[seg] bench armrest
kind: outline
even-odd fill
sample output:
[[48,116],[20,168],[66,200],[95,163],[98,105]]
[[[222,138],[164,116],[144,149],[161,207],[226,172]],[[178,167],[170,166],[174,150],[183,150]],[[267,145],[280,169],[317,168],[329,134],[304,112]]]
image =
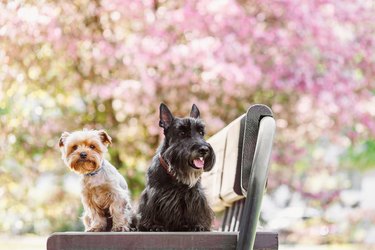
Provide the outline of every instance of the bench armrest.
[[247,192],[247,196],[240,226],[239,243],[238,241],[237,249],[252,249],[254,244],[257,224],[259,217],[261,205],[269,168],[269,162],[270,160],[274,136],[276,127],[275,120],[271,117],[266,116],[260,120],[258,136],[253,159],[251,171],[249,177]]

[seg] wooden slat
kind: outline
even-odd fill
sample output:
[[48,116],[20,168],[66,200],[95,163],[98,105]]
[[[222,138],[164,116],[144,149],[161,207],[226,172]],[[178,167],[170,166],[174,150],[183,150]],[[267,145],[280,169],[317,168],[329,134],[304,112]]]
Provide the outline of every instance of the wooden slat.
[[233,212],[230,223],[229,230],[230,232],[234,232],[236,220],[237,220],[239,208],[238,203],[234,203],[236,204],[233,204],[232,209],[233,207]]
[[225,151],[225,155],[223,159],[223,169],[222,180],[220,190],[220,197],[225,203],[230,204],[238,200],[243,198],[242,193],[237,193],[234,189],[235,185],[236,186],[240,187],[240,178],[238,178],[238,183],[236,183],[236,176],[240,177],[241,165],[242,153],[242,149],[243,131],[241,131],[241,126],[242,122],[245,118],[245,114],[232,122],[226,127],[228,131],[227,136]]
[[[55,233],[50,236],[47,241],[47,250],[76,250],[80,249],[85,250],[100,250],[141,249],[229,249],[235,249],[237,243],[238,233],[232,232],[222,233],[224,232],[205,232],[201,233],[185,232],[139,232],[117,233],[94,233],[72,232],[67,232],[63,233]],[[269,250],[278,249],[278,240],[277,233],[257,232],[254,249],[262,249]]]
[[245,199],[238,201],[235,203],[235,206],[238,206],[238,211],[236,215],[236,219],[233,230],[231,231],[239,231],[239,228],[240,220],[242,216],[244,200]]
[[226,221],[227,221],[229,211],[228,210],[230,209],[226,208],[225,210],[223,219],[221,225],[221,231],[224,232],[225,232]]
[[224,230],[222,231],[226,232],[229,232],[230,230],[230,225],[232,218],[233,214],[233,210],[234,210],[233,206],[232,206],[225,209],[229,212],[227,212],[226,220],[222,222],[224,223]]
[[213,167],[209,172],[204,172],[202,176],[201,183],[206,195],[210,205],[212,209],[216,212],[224,210],[224,209],[231,204],[226,204],[220,197],[220,190],[222,179],[223,168],[226,146],[227,132],[228,128],[224,128],[207,140],[208,143],[210,143],[215,153],[216,157],[215,165]]

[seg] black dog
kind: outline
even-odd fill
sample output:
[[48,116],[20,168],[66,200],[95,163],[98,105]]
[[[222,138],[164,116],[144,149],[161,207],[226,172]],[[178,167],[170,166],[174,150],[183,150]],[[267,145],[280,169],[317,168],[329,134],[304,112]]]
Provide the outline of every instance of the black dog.
[[203,172],[211,170],[215,162],[215,155],[213,149],[204,139],[204,124],[199,118],[200,113],[196,105],[193,105],[189,118],[180,118],[174,117],[165,104],[160,104],[160,119],[159,126],[164,129],[165,138],[152,162],[147,175],[147,185],[141,196],[139,207],[139,220],[138,229],[141,231],[210,231],[213,219],[213,212],[209,206],[206,198],[200,183],[200,177]]

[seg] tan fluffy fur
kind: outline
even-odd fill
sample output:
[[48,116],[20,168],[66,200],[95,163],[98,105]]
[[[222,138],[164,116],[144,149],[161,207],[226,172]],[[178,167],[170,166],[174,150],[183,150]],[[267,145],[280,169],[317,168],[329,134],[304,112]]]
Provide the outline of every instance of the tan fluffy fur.
[[[107,227],[107,215],[112,219],[112,227],[111,231],[128,231],[132,213],[128,188],[126,181],[119,173],[108,161],[103,158],[109,144],[111,144],[111,139],[105,131],[101,130],[86,130],[84,131],[78,131],[71,133],[64,132],[60,139],[59,144],[62,154],[62,158],[67,166],[73,171],[82,175],[82,190],[81,195],[84,211],[82,218],[86,231],[91,232],[106,231]],[[79,156],[84,151],[88,156],[84,159]],[[96,174],[91,176],[86,174],[91,173],[101,168]]]

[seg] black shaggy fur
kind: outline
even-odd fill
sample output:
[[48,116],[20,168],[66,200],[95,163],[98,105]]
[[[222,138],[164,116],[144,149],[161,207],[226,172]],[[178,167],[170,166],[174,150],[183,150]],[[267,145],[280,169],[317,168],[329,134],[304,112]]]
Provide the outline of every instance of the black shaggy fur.
[[[204,140],[204,124],[199,118],[199,111],[196,105],[193,105],[189,118],[178,118],[173,116],[166,105],[160,104],[160,120],[159,124],[164,130],[165,139],[159,148],[156,155],[153,159],[147,174],[147,182],[146,187],[141,196],[139,207],[139,220],[138,229],[141,231],[210,231],[213,219],[213,212],[209,206],[200,182],[200,177],[203,171],[207,171],[211,170],[215,162],[215,155],[211,145]],[[170,172],[163,168],[158,157],[159,153],[168,164]],[[203,156],[204,164],[203,168],[197,168],[194,164],[194,159],[202,159]]]

